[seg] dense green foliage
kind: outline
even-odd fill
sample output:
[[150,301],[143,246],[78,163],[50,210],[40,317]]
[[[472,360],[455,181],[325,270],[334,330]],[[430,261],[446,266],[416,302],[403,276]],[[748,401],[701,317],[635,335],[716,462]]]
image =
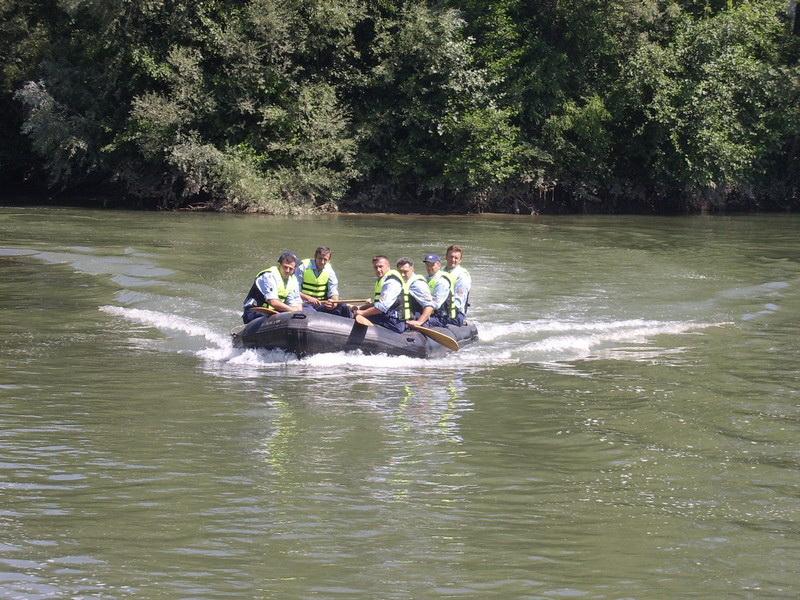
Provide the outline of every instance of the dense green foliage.
[[794,23],[794,4],[781,0],[454,0],[438,2],[376,0],[0,0],[0,106],[5,143],[0,151],[0,179],[6,188],[45,181],[53,192],[91,194],[165,208],[200,206],[221,210],[296,213],[320,210],[473,211],[631,210],[661,212],[719,207],[794,208],[800,204],[800,43]]

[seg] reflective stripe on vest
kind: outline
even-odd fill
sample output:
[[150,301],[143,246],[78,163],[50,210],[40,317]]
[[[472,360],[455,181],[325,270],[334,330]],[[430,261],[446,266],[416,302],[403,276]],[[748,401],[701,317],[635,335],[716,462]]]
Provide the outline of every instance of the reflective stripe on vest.
[[419,280],[425,282],[425,278],[419,274],[415,274],[409,281],[403,283],[403,291],[402,295],[403,299],[403,312],[402,319],[405,321],[411,320],[413,315],[411,309],[411,299],[410,288],[412,283]]
[[[297,279],[293,275],[289,276],[288,284],[284,283],[283,278],[279,269],[277,266],[273,266],[258,273],[255,279],[268,272],[274,274],[279,286],[277,291],[279,300],[285,303],[290,292],[295,291],[299,291]],[[268,306],[268,301],[261,305],[264,306]]]
[[457,308],[455,304],[454,297],[456,278],[452,274],[440,269],[429,279],[428,284],[433,295],[436,287],[442,277],[446,278],[449,283],[449,289],[448,296],[441,306],[435,311],[440,314],[445,314],[451,319],[456,319],[457,313]]
[[302,287],[301,292],[320,300],[326,300],[327,285],[332,271],[331,263],[327,263],[318,276],[316,276],[313,270],[314,263],[312,259],[306,259],[301,262],[304,266]]
[[403,286],[403,279],[401,275],[398,271],[394,270],[390,270],[377,280],[375,286],[374,290],[373,303],[377,303],[380,299],[381,292],[386,280],[393,277],[399,281]]

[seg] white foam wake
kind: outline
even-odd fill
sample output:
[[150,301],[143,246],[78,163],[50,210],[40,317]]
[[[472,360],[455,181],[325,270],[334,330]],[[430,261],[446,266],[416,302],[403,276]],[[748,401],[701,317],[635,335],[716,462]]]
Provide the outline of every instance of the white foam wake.
[[585,332],[610,333],[624,331],[645,331],[650,330],[668,333],[672,330],[676,333],[718,325],[714,324],[673,321],[662,321],[639,319],[612,321],[579,322],[548,319],[540,319],[504,324],[485,325],[478,323],[479,338],[483,341],[491,341],[503,338],[549,332],[571,332],[578,333]]
[[328,371],[327,367],[337,366],[358,368],[365,367],[390,370],[400,368],[419,369],[422,365],[431,366],[432,361],[407,357],[391,357],[384,355],[364,355],[359,352],[349,353],[340,352],[316,355],[297,360],[296,355],[279,350],[247,349],[234,348],[230,337],[217,333],[204,324],[192,319],[158,311],[106,305],[99,308],[102,312],[164,331],[173,331],[205,339],[211,346],[198,350],[196,355],[206,360],[225,364],[232,367],[250,368],[283,366],[299,368],[309,368],[322,373]]
[[143,309],[127,308],[107,305],[99,307],[101,311],[114,316],[118,316],[131,321],[154,327],[163,331],[177,331],[193,337],[201,337],[221,349],[230,349],[232,345],[230,339],[213,331],[206,326],[192,319],[178,316],[173,314]]
[[660,335],[679,335],[701,330],[718,324],[684,322],[632,321],[580,324],[581,326],[573,329],[576,335],[562,335],[552,336],[525,344],[516,349],[517,353],[533,355],[543,359],[549,356],[551,360],[571,360],[588,357],[597,352],[621,342],[628,344],[648,344],[653,337]]
[[621,321],[594,321],[590,322],[564,321],[553,319],[538,319],[530,321],[518,321],[514,323],[491,325],[485,325],[478,323],[478,333],[481,340],[488,341],[520,335],[528,335],[532,333],[554,332],[616,331],[622,329],[635,329],[662,325],[664,321],[650,321],[643,319],[628,319]]
[[640,348],[635,352],[614,353],[613,349],[620,343],[648,345],[654,336],[666,334],[684,334],[723,324],[638,319],[582,322],[551,319],[531,320],[508,324],[478,324],[480,341],[446,357],[435,359],[421,359],[401,356],[365,355],[358,352],[320,354],[298,359],[293,354],[278,350],[234,349],[230,336],[215,331],[207,325],[192,319],[158,311],[114,306],[101,306],[103,312],[165,331],[174,331],[206,340],[210,345],[195,352],[197,356],[218,366],[211,367],[215,371],[232,371],[238,374],[271,370],[278,367],[299,371],[312,370],[316,377],[341,376],[342,369],[383,373],[387,372],[477,369],[512,363],[538,363],[547,364],[599,356],[634,359],[638,356],[652,357],[674,351],[667,348]]

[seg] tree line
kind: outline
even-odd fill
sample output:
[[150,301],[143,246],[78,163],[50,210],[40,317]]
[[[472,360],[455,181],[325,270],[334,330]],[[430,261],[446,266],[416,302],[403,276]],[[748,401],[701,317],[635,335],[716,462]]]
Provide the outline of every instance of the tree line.
[[800,20],[795,0],[441,0],[0,0],[0,135],[0,181],[6,190],[48,189],[47,193],[88,197],[99,203],[170,209],[188,208],[292,214],[329,210],[455,212],[667,212],[718,209],[796,209],[800,203]]

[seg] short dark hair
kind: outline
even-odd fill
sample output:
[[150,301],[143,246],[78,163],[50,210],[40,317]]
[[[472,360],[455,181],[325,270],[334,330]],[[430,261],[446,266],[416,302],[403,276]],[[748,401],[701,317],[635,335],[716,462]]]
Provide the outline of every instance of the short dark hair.
[[446,254],[448,254],[452,251],[458,252],[463,255],[463,249],[459,246],[454,244],[449,246],[446,250]]
[[401,257],[397,262],[395,266],[399,268],[401,265],[408,264],[411,268],[415,267],[413,262],[410,258],[406,257]]
[[328,255],[332,254],[332,252],[330,248],[326,246],[319,246],[315,251],[315,252],[314,256],[321,255]]
[[297,255],[290,251],[283,251],[277,260],[278,264],[282,264],[291,262],[297,265],[298,261]]
[[386,262],[390,262],[388,257],[384,255],[375,255],[377,256],[373,256],[372,261],[374,263],[380,260],[385,260]]

